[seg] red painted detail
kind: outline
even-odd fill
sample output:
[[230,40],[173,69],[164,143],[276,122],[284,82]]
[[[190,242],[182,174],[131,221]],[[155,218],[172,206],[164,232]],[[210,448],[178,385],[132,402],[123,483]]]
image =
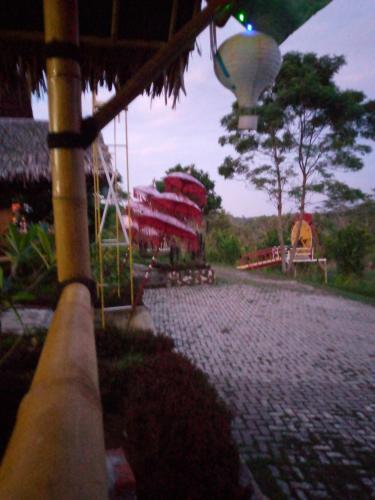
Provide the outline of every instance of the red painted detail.
[[255,269],[277,265],[281,263],[281,255],[279,246],[270,248],[259,250],[255,252],[249,253],[243,256],[240,261],[240,265],[245,266],[248,270]]
[[263,262],[261,261],[249,264],[248,265],[246,269],[251,270],[258,269],[266,267],[270,267],[281,264],[281,259],[274,259],[276,260],[265,262]]
[[131,493],[136,493],[136,481],[133,473],[122,449],[122,448],[106,450],[106,460],[110,486],[110,498],[114,500],[119,500]]
[[[309,224],[310,226],[313,225],[313,215],[310,213],[304,213],[303,216],[303,220]],[[292,223],[294,223],[298,222],[299,218],[299,214],[298,213],[295,217],[294,222]]]

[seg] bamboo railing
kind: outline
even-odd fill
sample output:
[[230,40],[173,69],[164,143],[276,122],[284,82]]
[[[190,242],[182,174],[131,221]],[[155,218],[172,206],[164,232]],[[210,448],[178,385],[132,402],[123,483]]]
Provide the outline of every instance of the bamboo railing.
[[62,500],[103,499],[107,498],[104,445],[101,407],[99,393],[92,311],[89,290],[82,284],[72,284],[65,287],[54,316],[39,363],[30,390],[21,402],[16,424],[0,472],[0,498],[9,500],[14,499],[36,500],[45,499]]

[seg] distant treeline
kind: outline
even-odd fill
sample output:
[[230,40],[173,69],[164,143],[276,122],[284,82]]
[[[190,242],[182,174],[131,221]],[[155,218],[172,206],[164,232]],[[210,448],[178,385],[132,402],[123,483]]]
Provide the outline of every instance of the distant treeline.
[[[242,253],[278,245],[278,240],[276,228],[277,216],[239,217],[235,217],[224,211],[216,211],[208,215],[207,222],[206,251],[209,260],[220,262],[234,263]],[[328,243],[335,235],[339,231],[350,225],[362,228],[375,237],[375,201],[369,200],[353,208],[340,210],[313,213],[313,221],[317,234],[320,254],[328,252]],[[293,221],[297,215],[291,213],[283,216],[286,245],[290,244],[290,234]]]

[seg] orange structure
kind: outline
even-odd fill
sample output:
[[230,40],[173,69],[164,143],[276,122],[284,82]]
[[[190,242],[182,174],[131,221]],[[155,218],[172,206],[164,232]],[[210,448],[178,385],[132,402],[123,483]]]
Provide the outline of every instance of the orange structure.
[[[315,227],[314,227],[312,214],[305,213],[301,222],[301,226],[299,229],[299,216],[295,219],[291,229],[291,243],[292,247],[296,244],[296,251],[293,260],[295,277],[297,273],[296,264],[303,263],[316,263],[323,270],[325,282],[327,283],[327,265],[326,258],[318,258],[313,254],[316,253],[317,239]],[[253,270],[280,265],[282,264],[281,248],[277,246],[263,249],[250,253],[245,254],[241,259],[237,269],[244,270]],[[291,258],[292,252],[291,248],[285,247],[286,257],[287,263]]]

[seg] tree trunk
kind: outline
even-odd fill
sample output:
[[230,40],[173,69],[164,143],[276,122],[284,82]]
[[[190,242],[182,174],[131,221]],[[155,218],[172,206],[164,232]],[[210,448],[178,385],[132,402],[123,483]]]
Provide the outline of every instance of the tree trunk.
[[280,160],[277,153],[277,149],[275,139],[275,135],[273,135],[273,153],[277,176],[277,231],[280,249],[282,265],[282,272],[286,274],[287,267],[286,262],[285,241],[284,243],[283,226],[282,214],[283,208],[283,187],[280,168],[281,161]]
[[282,273],[286,273],[287,270],[286,259],[285,245],[283,231],[282,209],[281,195],[279,195],[278,206],[277,205],[278,210],[277,219],[277,231],[280,249],[282,264]]

